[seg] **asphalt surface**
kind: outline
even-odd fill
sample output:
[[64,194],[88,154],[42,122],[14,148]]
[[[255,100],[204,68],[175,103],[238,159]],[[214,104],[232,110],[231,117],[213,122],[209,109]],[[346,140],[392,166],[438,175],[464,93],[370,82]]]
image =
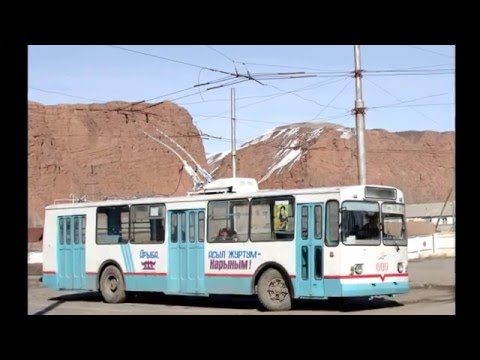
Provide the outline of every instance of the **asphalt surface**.
[[410,286],[413,288],[417,287],[440,286],[455,286],[455,258],[429,258],[425,259],[421,259],[409,260],[408,267]]
[[257,298],[253,296],[215,296],[207,297],[167,296],[160,294],[142,294],[129,299],[128,303],[120,304],[105,304],[99,292],[71,291],[58,291],[46,288],[42,285],[40,275],[29,275],[28,288],[28,315],[110,315],[253,315],[263,314],[268,315],[278,314],[293,315],[395,315],[455,315],[455,258],[435,258],[409,261],[409,274],[411,290],[408,294],[397,295],[393,298],[360,298],[350,299],[343,304],[333,301],[303,301],[296,303],[293,309],[287,312],[261,312]]

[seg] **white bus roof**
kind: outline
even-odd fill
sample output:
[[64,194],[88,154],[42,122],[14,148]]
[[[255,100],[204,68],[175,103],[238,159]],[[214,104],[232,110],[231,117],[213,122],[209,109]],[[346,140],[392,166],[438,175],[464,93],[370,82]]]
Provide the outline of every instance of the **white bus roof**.
[[291,195],[337,193],[343,190],[349,190],[353,192],[363,190],[366,186],[371,187],[395,189],[400,191],[399,197],[403,197],[403,193],[398,189],[391,186],[369,184],[367,185],[352,185],[332,187],[321,187],[297,189],[269,189],[247,192],[234,192],[207,194],[199,193],[190,194],[185,196],[177,196],[173,197],[165,196],[156,196],[152,197],[113,199],[98,201],[89,201],[55,204],[46,206],[45,210],[90,207],[126,205],[131,204],[164,203],[179,202],[189,202],[215,200],[242,198],[269,196],[284,196]]

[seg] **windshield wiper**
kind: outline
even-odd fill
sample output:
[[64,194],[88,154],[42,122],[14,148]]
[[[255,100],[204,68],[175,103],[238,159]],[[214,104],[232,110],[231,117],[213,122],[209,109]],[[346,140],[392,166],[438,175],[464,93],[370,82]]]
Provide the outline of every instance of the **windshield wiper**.
[[395,237],[393,235],[389,234],[388,235],[392,238],[390,239],[386,239],[388,240],[392,240],[394,243],[396,247],[396,251],[399,252],[400,248],[396,241],[395,242]]

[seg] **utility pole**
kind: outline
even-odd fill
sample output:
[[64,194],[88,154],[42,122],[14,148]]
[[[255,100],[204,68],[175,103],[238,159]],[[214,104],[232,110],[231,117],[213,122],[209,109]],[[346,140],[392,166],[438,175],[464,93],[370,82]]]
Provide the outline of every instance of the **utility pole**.
[[365,129],[365,124],[364,117],[365,109],[362,94],[362,85],[361,81],[362,75],[360,55],[360,45],[354,45],[355,73],[355,91],[356,93],[355,108],[357,142],[357,147],[358,179],[360,185],[366,185],[366,154],[364,137]]
[[450,190],[446,200],[445,201],[440,214],[437,220],[435,227],[435,230],[436,232],[441,218],[443,217],[443,213],[445,208],[452,193],[453,189],[453,186]]
[[235,132],[236,134],[235,125],[235,88],[231,88],[231,140],[231,144],[232,150],[231,148],[232,160],[232,177],[235,178],[236,176],[236,139]]

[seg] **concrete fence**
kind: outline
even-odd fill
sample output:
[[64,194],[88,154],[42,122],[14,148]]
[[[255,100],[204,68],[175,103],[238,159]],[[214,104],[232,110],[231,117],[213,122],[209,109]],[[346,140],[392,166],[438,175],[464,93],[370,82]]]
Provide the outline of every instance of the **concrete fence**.
[[28,255],[28,263],[30,264],[39,263],[43,263],[43,252],[29,252]]
[[423,236],[411,237],[408,240],[408,259],[414,259],[427,257],[444,256],[455,256],[455,233],[435,233],[435,234]]

